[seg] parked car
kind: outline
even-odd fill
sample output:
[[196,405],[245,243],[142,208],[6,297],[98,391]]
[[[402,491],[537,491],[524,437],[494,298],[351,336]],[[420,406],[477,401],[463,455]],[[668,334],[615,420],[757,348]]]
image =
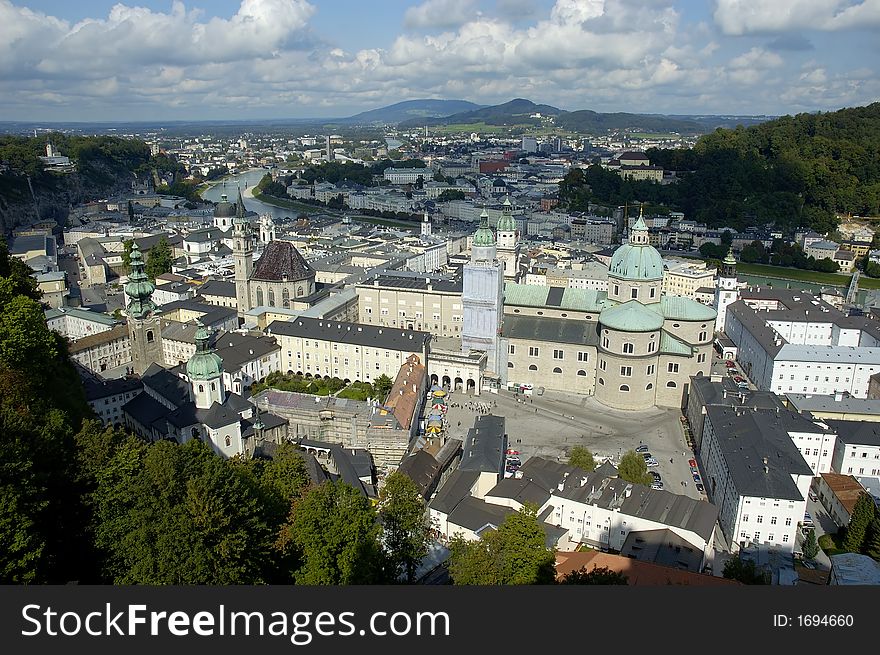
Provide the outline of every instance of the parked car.
[[688,460],[688,463],[691,468],[697,468],[697,464],[696,460],[692,458]]
[[811,489],[808,494],[810,502],[811,501],[816,502],[818,501],[818,497],[816,493]]
[[814,526],[813,520],[809,512],[805,512],[803,521],[801,523],[804,528],[813,528]]
[[516,450],[510,449],[509,448],[506,452],[507,455],[520,455],[520,452]]
[[737,375],[733,378],[736,383],[746,382],[744,381],[746,380],[742,377],[738,375]]
[[736,365],[734,361],[730,360],[727,360],[726,363],[726,367],[729,368],[735,368]]
[[695,483],[699,483],[701,482],[701,478],[699,474],[697,473],[693,473],[692,476]]
[[650,460],[646,461],[646,466],[650,468],[651,467],[655,467],[659,466],[659,462],[655,459]]
[[635,452],[640,453],[647,453],[649,452],[649,448],[647,445],[641,444],[635,450]]
[[704,486],[700,483],[695,483],[695,487],[698,492],[703,493],[704,493]]
[[747,390],[750,388],[748,383],[744,381],[742,382],[736,383],[738,388]]
[[643,457],[646,461],[649,460],[654,459],[653,455],[649,452],[644,452],[646,453],[642,453]]
[[656,481],[651,484],[651,488],[657,490],[663,490],[664,486],[662,482],[658,481]]
[[661,477],[659,473],[655,471],[649,471],[649,474],[653,477],[655,481],[657,481],[661,480]]

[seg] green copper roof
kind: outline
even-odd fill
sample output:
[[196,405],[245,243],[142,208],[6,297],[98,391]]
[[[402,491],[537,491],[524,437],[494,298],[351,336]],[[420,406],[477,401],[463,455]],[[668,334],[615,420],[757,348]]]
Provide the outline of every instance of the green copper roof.
[[508,195],[505,199],[503,206],[502,215],[497,224],[496,229],[499,232],[516,232],[516,224],[511,213],[511,203]]
[[220,377],[223,372],[222,358],[216,354],[209,344],[211,334],[206,327],[198,323],[199,327],[195,336],[197,348],[196,352],[188,361],[186,367],[187,375],[190,380],[208,380]]
[[607,292],[591,289],[559,288],[520,284],[508,282],[504,286],[504,305],[528,307],[543,307],[556,310],[567,310],[585,312],[600,312],[605,305],[607,298]]
[[633,231],[647,231],[648,228],[642,217],[641,212],[640,215],[635,223],[632,228]]
[[736,265],[736,261],[734,257],[732,252],[732,248],[729,248],[726,256],[723,261],[724,264],[732,265]]
[[671,320],[696,321],[713,321],[717,318],[717,313],[715,309],[689,298],[677,296],[664,295],[661,299],[660,308],[665,318]]
[[157,309],[157,305],[152,301],[151,297],[155,287],[144,271],[144,262],[137,243],[134,241],[130,255],[130,266],[131,272],[124,288],[125,294],[130,298],[125,310],[130,318],[141,319],[148,316]]
[[488,212],[484,209],[480,217],[480,225],[473,238],[473,246],[484,247],[490,247],[495,244],[494,237],[488,225]]
[[601,325],[610,329],[631,332],[650,332],[658,330],[663,327],[663,316],[635,300],[602,310],[599,319]]
[[663,276],[663,264],[661,255],[655,248],[647,244],[643,245],[623,244],[614,253],[609,268],[609,276],[627,280],[660,280]]
[[668,333],[664,331],[661,333],[660,346],[660,354],[666,354],[690,356],[692,355],[692,347]]
[[236,205],[236,211],[235,216],[233,219],[233,224],[244,224],[248,223],[247,219],[245,215],[245,209],[241,193],[241,189],[239,187],[238,195],[238,199]]

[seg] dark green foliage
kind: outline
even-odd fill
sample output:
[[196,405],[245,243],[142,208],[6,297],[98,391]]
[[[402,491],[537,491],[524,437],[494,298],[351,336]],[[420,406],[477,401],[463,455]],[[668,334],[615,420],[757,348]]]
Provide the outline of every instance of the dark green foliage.
[[613,172],[588,169],[586,173],[572,169],[560,185],[560,197],[573,209],[583,209],[586,201],[618,205],[636,199],[665,204],[683,212],[690,218],[712,226],[730,225],[738,229],[770,222],[785,229],[806,225],[823,234],[836,227],[835,213],[874,215],[880,213],[880,102],[866,106],[827,113],[789,116],[746,128],[720,129],[701,137],[692,150],[650,149],[647,154],[653,164],[679,173],[680,182],[670,185],[625,181]]
[[130,261],[131,253],[134,243],[134,239],[128,239],[123,242],[124,249],[123,247],[122,261],[124,266],[127,271],[130,266]]
[[73,435],[89,412],[78,377],[69,360],[65,340],[47,328],[36,290],[27,267],[9,257],[4,244],[0,240],[0,583],[61,583],[81,579],[86,572],[89,558]]
[[466,197],[464,191],[456,189],[446,189],[440,193],[437,199],[437,202],[443,202],[455,200],[462,200]]
[[537,507],[527,504],[522,509],[507,516],[497,530],[484,533],[480,540],[468,542],[458,537],[450,541],[449,573],[456,585],[515,585],[552,584],[555,579],[555,553],[545,546],[545,534],[537,516]]
[[728,251],[728,245],[717,245],[708,241],[700,246],[699,251],[702,256],[711,259],[723,259],[726,255]]
[[273,196],[280,198],[287,198],[287,185],[284,180],[275,181],[270,173],[266,173],[257,185],[256,189],[258,192]]
[[769,573],[757,567],[754,561],[750,560],[745,560],[739,557],[731,556],[725,563],[722,575],[725,578],[739,581],[747,585],[765,585],[770,584]]
[[[769,263],[770,256],[762,242],[758,241],[753,241],[752,243],[744,247],[740,254],[740,260],[745,263]],[[778,264],[781,265],[794,265],[792,264]]]
[[173,253],[169,244],[166,238],[162,237],[159,242],[148,251],[146,258],[145,272],[153,281],[159,275],[171,272],[172,268]]
[[819,551],[819,545],[814,530],[809,530],[806,535],[802,547],[803,557],[808,560],[814,559],[817,555]]
[[613,571],[606,567],[596,567],[589,571],[584,567],[578,570],[573,571],[565,575],[560,582],[560,584],[597,585],[628,585],[628,577],[622,573]]
[[875,513],[875,506],[873,500],[869,494],[863,492],[857,501],[852,511],[850,521],[847,527],[846,534],[843,545],[846,550],[852,552],[860,552],[864,549],[869,527],[874,519]]
[[584,447],[578,446],[574,446],[571,450],[568,461],[569,465],[577,467],[585,471],[590,472],[596,468],[596,463],[592,453]]
[[875,516],[868,528],[867,535],[864,546],[864,553],[876,560],[880,561],[880,512],[875,512]]
[[346,383],[338,378],[308,378],[300,374],[290,375],[282,374],[279,370],[269,374],[262,383],[255,383],[251,388],[251,394],[255,395],[266,388],[273,388],[281,390],[324,396],[333,394],[346,387]]
[[633,483],[645,485],[649,485],[653,482],[653,478],[648,472],[644,457],[631,449],[622,456],[618,465],[618,474],[620,478]]
[[387,374],[381,374],[372,382],[375,393],[375,397],[379,399],[383,402],[387,399],[388,394],[393,386],[393,381]]
[[387,551],[390,571],[394,579],[403,574],[409,583],[413,583],[417,565],[426,555],[429,542],[429,527],[425,516],[426,506],[417,485],[403,473],[396,471],[388,476],[380,494],[379,505],[379,519],[382,526],[382,541]]
[[327,482],[311,489],[295,502],[288,522],[282,530],[278,545],[281,550],[294,552],[301,563],[291,574],[297,584],[317,585],[367,584],[383,582],[385,578],[385,561],[379,540],[380,530],[375,510],[368,499],[352,487],[342,482]]

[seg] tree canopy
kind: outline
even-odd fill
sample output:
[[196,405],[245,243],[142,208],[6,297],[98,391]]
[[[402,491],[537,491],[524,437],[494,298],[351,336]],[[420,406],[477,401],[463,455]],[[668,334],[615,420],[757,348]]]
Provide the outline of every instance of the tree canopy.
[[[143,271],[153,280],[158,276],[172,271],[173,253],[167,240],[164,236],[147,252],[146,263]],[[124,256],[123,261],[126,261]]]
[[596,567],[588,571],[585,566],[578,570],[571,571],[563,577],[559,584],[569,585],[573,584],[584,585],[628,585],[628,579],[626,575],[620,572],[612,571],[608,566],[603,567]]
[[620,478],[636,484],[649,485],[653,482],[653,478],[648,472],[646,463],[644,457],[631,449],[622,456],[618,465],[618,474]]
[[396,470],[387,477],[379,497],[379,519],[382,526],[382,541],[388,553],[389,564],[393,577],[404,575],[408,582],[414,582],[416,567],[427,553],[429,541],[429,528],[425,516],[426,506],[418,487],[409,477]]
[[568,461],[569,465],[577,467],[585,471],[590,472],[596,468],[596,463],[593,454],[588,450],[581,446],[574,446],[571,450]]

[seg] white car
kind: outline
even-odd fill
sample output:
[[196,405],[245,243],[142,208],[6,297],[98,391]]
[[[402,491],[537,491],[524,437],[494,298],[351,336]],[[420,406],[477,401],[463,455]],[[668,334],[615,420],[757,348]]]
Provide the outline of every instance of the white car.
[[650,460],[646,461],[646,466],[650,468],[659,466],[659,462],[655,459],[654,460]]

